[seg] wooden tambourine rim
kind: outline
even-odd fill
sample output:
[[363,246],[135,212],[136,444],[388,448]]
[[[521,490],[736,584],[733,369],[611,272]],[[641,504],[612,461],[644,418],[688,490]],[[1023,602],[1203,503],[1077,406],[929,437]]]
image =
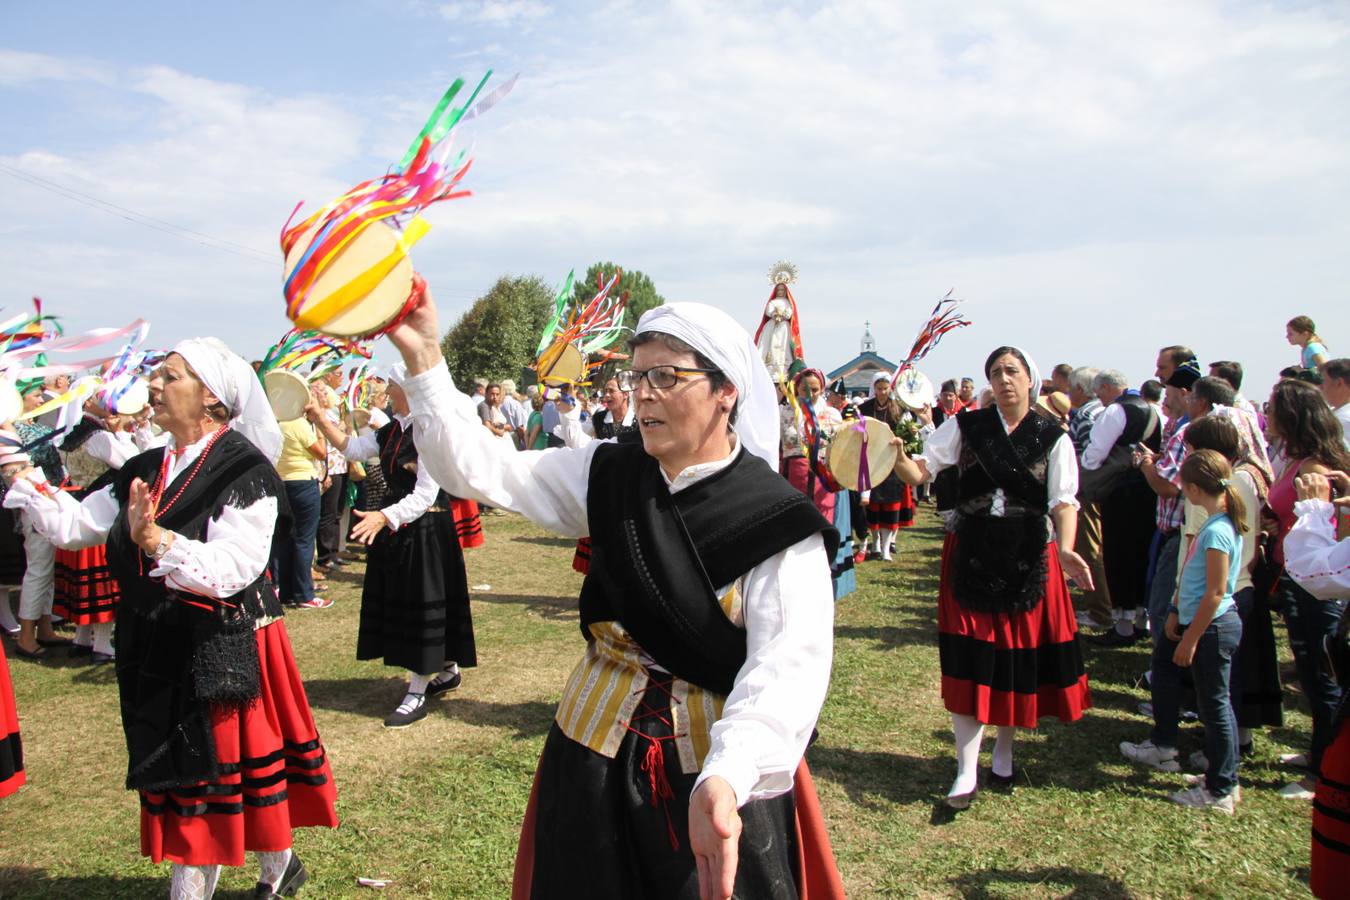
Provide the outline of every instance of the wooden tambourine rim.
[[536,372],[539,383],[552,387],[560,387],[578,384],[585,380],[586,372],[586,359],[580,349],[569,343],[555,343],[542,354]]
[[[857,420],[847,420],[835,433],[829,449],[827,464],[836,481],[841,485],[851,490],[858,490],[859,458],[862,445],[862,436],[856,429]],[[867,429],[868,445],[869,476],[873,486],[879,484],[892,472],[899,451],[890,443],[894,433],[883,421],[870,417],[863,417],[862,421]]]
[[[378,283],[374,289],[346,310],[315,326],[321,332],[336,336],[353,338],[366,336],[380,331],[391,324],[405,307],[412,289],[413,267],[409,257],[404,256],[387,276]],[[398,246],[398,234],[389,226],[376,222],[363,229],[340,253],[313,285],[299,311],[300,315],[389,255]],[[317,230],[317,226],[304,233],[296,242],[286,258],[284,277],[288,277],[297,262],[302,258]]]
[[[289,370],[275,369],[264,374],[265,391],[275,416],[279,422],[291,421],[304,415],[304,410],[310,399],[309,385],[302,376]],[[294,410],[298,402],[299,408]]]

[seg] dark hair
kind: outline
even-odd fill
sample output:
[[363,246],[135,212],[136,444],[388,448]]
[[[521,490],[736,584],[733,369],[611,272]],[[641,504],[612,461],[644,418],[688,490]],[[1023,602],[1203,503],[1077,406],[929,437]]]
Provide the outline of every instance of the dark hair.
[[[717,393],[725,385],[729,383],[729,378],[710,359],[693,347],[676,336],[657,331],[646,331],[632,335],[628,342],[630,352],[643,345],[655,342],[676,353],[687,353],[693,356],[698,368],[712,369],[706,376],[711,393]],[[739,394],[736,404],[731,411],[727,426],[734,426],[739,408]]]
[[1183,483],[1192,485],[1210,496],[1223,496],[1226,503],[1226,512],[1238,533],[1243,534],[1247,532],[1246,506],[1233,483],[1234,472],[1231,465],[1219,452],[1208,449],[1201,449],[1190,454],[1183,463],[1179,474]]
[[1213,376],[1206,376],[1196,381],[1191,390],[1194,395],[1204,400],[1212,406],[1232,406],[1236,395],[1234,390],[1228,382]]
[[1303,315],[1292,318],[1287,322],[1287,326],[1297,332],[1310,334],[1316,337],[1316,329],[1314,321],[1310,317]]
[[1171,345],[1161,349],[1159,354],[1168,354],[1171,361],[1174,365],[1179,366],[1190,360],[1195,359],[1196,355],[1193,350],[1186,346],[1182,345]]
[[1334,378],[1343,381],[1350,381],[1350,358],[1338,358],[1325,362],[1322,368],[1322,374],[1324,378]]
[[1226,417],[1218,416],[1207,416],[1193,422],[1185,428],[1184,441],[1194,450],[1214,450],[1232,462],[1237,460],[1241,449],[1240,435],[1234,423]]
[[1343,442],[1343,429],[1319,390],[1307,382],[1296,379],[1283,379],[1277,383],[1272,391],[1268,415],[1268,421],[1284,444],[1285,455],[1292,461],[1309,459],[1333,469],[1350,471],[1350,455]]
[[1067,379],[1072,372],[1074,367],[1066,363],[1056,364],[1052,371],[1052,376],[1060,376]]
[[1210,364],[1210,375],[1222,379],[1230,384],[1236,392],[1241,390],[1244,372],[1241,362],[1227,360],[1220,360]]
[[1163,395],[1163,387],[1162,383],[1155,379],[1149,379],[1142,384],[1140,390],[1141,396],[1147,401],[1155,403],[1159,402]]
[[[1004,355],[1014,355],[1021,363],[1030,378],[1031,368],[1022,352],[1016,348],[1011,346],[1003,346],[995,349],[987,358],[983,370],[986,378],[989,378],[989,372],[995,362]],[[1038,390],[1041,385],[1036,385]]]
[[956,379],[946,379],[941,384],[939,393],[947,392],[958,393],[958,383]]

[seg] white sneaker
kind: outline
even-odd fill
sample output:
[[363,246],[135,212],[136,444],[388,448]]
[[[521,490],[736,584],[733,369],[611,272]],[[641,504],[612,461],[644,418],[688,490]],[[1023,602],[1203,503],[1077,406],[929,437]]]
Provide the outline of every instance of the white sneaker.
[[1214,797],[1202,783],[1186,789],[1169,795],[1172,801],[1187,808],[1209,809],[1231,815],[1235,812],[1235,791],[1223,797]]
[[1165,772],[1174,773],[1179,772],[1181,768],[1180,764],[1177,760],[1177,749],[1171,748],[1157,747],[1149,739],[1139,743],[1121,742],[1119,746],[1123,755],[1130,760],[1144,764]]
[[1301,800],[1308,801],[1314,799],[1315,795],[1314,792],[1308,789],[1301,782],[1293,782],[1280,789],[1278,794],[1281,798],[1293,800]]
[[1208,760],[1203,751],[1197,750],[1190,754],[1187,761],[1190,767],[1200,772],[1207,772],[1209,765]]
[[1298,768],[1308,768],[1308,758],[1306,754],[1302,753],[1280,754],[1279,761],[1281,765]]

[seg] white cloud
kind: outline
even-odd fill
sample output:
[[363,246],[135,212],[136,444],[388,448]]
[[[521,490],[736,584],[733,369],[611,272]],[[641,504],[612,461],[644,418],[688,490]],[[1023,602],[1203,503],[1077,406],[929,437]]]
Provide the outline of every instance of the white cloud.
[[440,13],[448,20],[503,26],[520,22],[537,20],[549,15],[551,10],[548,5],[538,0],[458,0],[440,6]]

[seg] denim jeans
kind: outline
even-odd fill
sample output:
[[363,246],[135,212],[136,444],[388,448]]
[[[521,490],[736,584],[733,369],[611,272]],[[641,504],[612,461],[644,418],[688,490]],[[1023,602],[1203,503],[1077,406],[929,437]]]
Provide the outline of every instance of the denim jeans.
[[283,535],[273,543],[277,553],[275,564],[281,602],[293,604],[306,602],[314,598],[312,568],[319,517],[320,501],[319,483],[313,479],[303,480],[290,480],[283,482],[292,513],[292,530],[290,535]]
[[[1215,796],[1225,796],[1235,786],[1238,755],[1236,718],[1230,695],[1231,665],[1242,635],[1241,618],[1236,609],[1231,609],[1212,621],[1198,642],[1190,668],[1200,717],[1205,726],[1206,754],[1210,764],[1205,783]],[[1151,690],[1155,722],[1150,738],[1156,746],[1177,748],[1181,698],[1183,694],[1183,670],[1172,661],[1177,645],[1164,637],[1153,649]]]
[[1155,562],[1151,577],[1148,606],[1149,628],[1154,645],[1165,640],[1163,629],[1176,588],[1180,534],[1179,530],[1167,535],[1158,532],[1157,536],[1159,540]]
[[1199,715],[1205,727],[1206,756],[1209,764],[1206,774],[1206,788],[1216,797],[1227,796],[1237,784],[1238,750],[1237,723],[1230,692],[1231,663],[1242,636],[1241,619],[1236,609],[1231,609],[1213,620],[1198,642],[1192,666],[1194,684]]
[[1322,601],[1312,596],[1292,581],[1287,574],[1281,574],[1272,606],[1281,610],[1284,616],[1300,685],[1311,707],[1313,726],[1308,760],[1311,773],[1316,777],[1320,772],[1320,763],[1325,749],[1334,737],[1332,725],[1343,692],[1322,663],[1323,638],[1334,635],[1347,600]]

